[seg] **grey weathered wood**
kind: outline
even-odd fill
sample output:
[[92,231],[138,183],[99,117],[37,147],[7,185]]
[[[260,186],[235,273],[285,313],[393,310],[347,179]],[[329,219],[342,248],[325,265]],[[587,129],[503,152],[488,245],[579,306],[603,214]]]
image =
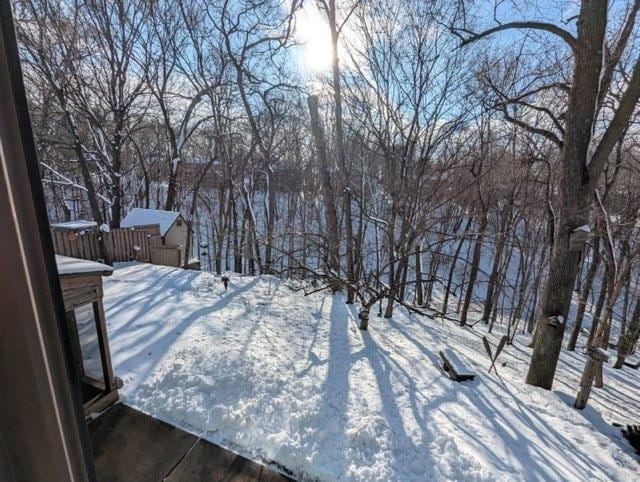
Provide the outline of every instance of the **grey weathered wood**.
[[161,481],[178,463],[199,438],[193,435],[123,405],[116,405],[89,424],[97,472],[99,481],[120,482],[130,481],[143,482]]
[[125,481],[146,482],[169,481],[173,482],[212,481],[247,482],[251,481],[270,482],[284,482],[293,480],[266,467],[184,431],[124,405],[116,405],[89,424],[93,444],[98,480],[113,482]]
[[169,245],[165,246],[151,246],[151,261],[153,264],[176,267],[180,267],[180,247],[173,245]]
[[165,480],[169,482],[196,481],[215,481],[252,482],[256,481],[263,482],[284,482],[291,479],[270,470],[266,467],[220,447],[200,439],[184,458]]
[[60,275],[60,281],[67,319],[67,326],[72,340],[74,355],[81,382],[86,383],[82,356],[82,352],[74,310],[80,306],[92,305],[94,322],[98,339],[98,343],[103,371],[104,385],[101,389],[103,394],[84,401],[85,414],[96,413],[118,400],[117,386],[112,368],[107,336],[106,324],[102,301],[103,293],[101,275],[109,276],[111,271],[102,272],[74,273]]
[[[151,225],[132,228],[115,229],[105,233],[99,233],[92,231],[83,234],[77,233],[77,239],[73,240],[68,239],[69,232],[56,230],[52,231],[55,252],[58,254],[90,260],[97,260],[100,256],[100,236],[103,237],[109,259],[114,262],[124,262],[134,260],[145,262],[151,262],[150,246],[154,243],[160,246],[161,242],[158,225]],[[141,250],[135,250],[133,246],[139,246]]]
[[103,377],[106,391],[110,393],[117,390],[114,373],[112,368],[110,351],[107,336],[106,322],[103,307],[102,300],[99,299],[92,303],[93,307],[94,319],[98,338],[98,342],[103,370]]
[[77,373],[81,379],[84,375],[84,366],[81,354],[81,346],[80,342],[79,335],[75,313],[75,311],[71,310],[66,313],[66,317],[67,325],[70,336],[71,343],[73,347],[73,353],[74,363],[76,367]]
[[[92,303],[102,297],[102,283],[100,274],[89,273],[82,275],[64,275],[60,276],[60,280],[66,311],[70,311],[80,306]],[[103,275],[107,276],[111,273],[106,273]]]

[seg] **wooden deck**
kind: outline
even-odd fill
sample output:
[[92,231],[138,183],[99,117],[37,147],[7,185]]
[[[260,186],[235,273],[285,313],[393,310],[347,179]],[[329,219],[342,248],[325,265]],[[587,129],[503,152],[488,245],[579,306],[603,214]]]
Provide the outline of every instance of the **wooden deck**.
[[293,480],[266,467],[129,407],[119,404],[113,407],[89,424],[98,478],[101,482],[146,482],[169,481],[173,482],[212,481],[246,482],[250,481],[273,482],[284,482]]

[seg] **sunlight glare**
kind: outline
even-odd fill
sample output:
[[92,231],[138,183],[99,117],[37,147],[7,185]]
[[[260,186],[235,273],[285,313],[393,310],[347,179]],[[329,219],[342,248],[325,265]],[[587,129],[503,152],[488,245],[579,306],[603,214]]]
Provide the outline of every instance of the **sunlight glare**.
[[296,35],[301,44],[301,54],[303,66],[311,72],[318,73],[331,69],[332,59],[330,33],[329,27],[327,22],[315,5],[309,5],[299,11],[297,15]]

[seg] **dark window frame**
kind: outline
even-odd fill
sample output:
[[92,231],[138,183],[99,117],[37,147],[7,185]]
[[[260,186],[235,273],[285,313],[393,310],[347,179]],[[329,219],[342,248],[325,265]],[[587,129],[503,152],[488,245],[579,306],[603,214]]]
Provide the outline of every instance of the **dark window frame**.
[[0,235],[0,293],[0,383],[3,393],[13,395],[0,397],[0,478],[8,480],[24,480],[73,481],[96,480],[94,463],[88,429],[83,415],[79,381],[73,362],[70,336],[66,329],[64,307],[60,287],[22,76],[10,2],[6,0],[0,0],[0,138],[0,215],[3,225]]

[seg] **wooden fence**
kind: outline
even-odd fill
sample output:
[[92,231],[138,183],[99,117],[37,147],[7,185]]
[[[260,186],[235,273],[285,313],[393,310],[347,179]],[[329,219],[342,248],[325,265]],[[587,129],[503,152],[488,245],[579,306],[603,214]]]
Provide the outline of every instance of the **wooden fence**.
[[178,267],[180,266],[181,251],[178,245],[166,245],[164,246],[153,246],[150,248],[151,256],[151,264]]
[[143,231],[147,232],[150,246],[153,247],[158,246],[162,246],[162,239],[160,230],[160,226],[157,224],[152,224],[150,225],[138,225],[126,229],[132,229],[136,231]]
[[180,267],[181,250],[179,246],[169,245],[163,246],[159,224],[126,228],[114,229],[108,232],[97,232],[92,230],[80,231],[79,232],[53,229],[52,233],[54,248],[56,254],[95,261],[101,258],[99,242],[99,237],[103,237],[109,258],[113,262],[137,261],[168,266]]

